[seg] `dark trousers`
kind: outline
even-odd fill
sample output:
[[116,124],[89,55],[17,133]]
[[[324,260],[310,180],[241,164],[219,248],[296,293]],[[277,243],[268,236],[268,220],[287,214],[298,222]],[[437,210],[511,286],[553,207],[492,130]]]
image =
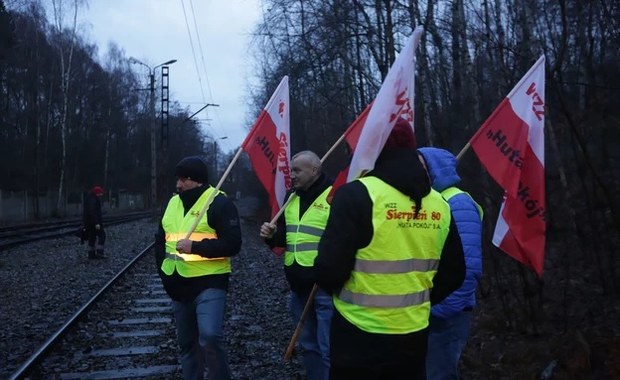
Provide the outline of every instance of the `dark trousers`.
[[427,329],[407,334],[385,334],[365,332],[352,324],[335,309],[332,319],[330,342],[330,380],[350,379],[361,380],[369,379],[392,380],[426,380],[425,366],[427,345]]
[[94,249],[96,242],[98,246],[98,249],[102,249],[105,243],[106,234],[102,225],[99,230],[96,230],[94,225],[92,226],[87,226],[88,240],[88,246]]

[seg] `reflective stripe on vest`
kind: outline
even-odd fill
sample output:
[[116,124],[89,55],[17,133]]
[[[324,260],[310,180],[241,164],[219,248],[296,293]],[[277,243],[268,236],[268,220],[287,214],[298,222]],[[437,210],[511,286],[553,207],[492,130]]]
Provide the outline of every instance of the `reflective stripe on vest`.
[[296,261],[299,265],[310,267],[314,265],[314,261],[318,253],[318,244],[323,233],[329,214],[330,206],[327,202],[327,196],[331,189],[331,185],[319,195],[300,218],[299,214],[300,200],[296,195],[287,206],[285,210],[286,230],[286,250],[284,260],[285,265],[290,266]]
[[367,294],[353,293],[343,288],[339,295],[340,300],[353,304],[367,306],[365,307],[386,308],[398,308],[419,305],[430,300],[430,295],[428,291],[424,291],[403,295],[371,295]]
[[354,270],[359,272],[370,273],[388,274],[405,273],[414,271],[423,272],[434,270],[438,267],[439,260],[427,259],[415,259],[393,260],[370,260],[356,259]]
[[[210,259],[194,254],[182,254],[176,251],[176,249],[173,251],[165,253],[165,257],[174,260],[189,261],[193,261],[208,260]],[[200,241],[204,239],[212,239],[217,237],[215,233],[198,233],[194,231],[190,236],[189,239],[193,241]],[[174,242],[174,246],[176,247],[176,243],[177,241],[186,237],[187,233],[166,233],[165,238],[166,242]]]
[[334,305],[343,317],[362,330],[370,333],[393,334],[405,334],[421,330],[427,327],[430,310],[430,291],[432,287],[432,280],[438,267],[441,252],[449,231],[451,216],[448,204],[439,193],[433,190],[422,200],[422,208],[414,220],[415,203],[410,198],[376,177],[365,177],[358,180],[367,188],[372,204],[372,214],[373,236],[368,246],[357,251],[355,264],[350,276],[340,293],[334,296]]
[[[207,275],[229,273],[231,272],[230,257],[212,258],[206,258],[197,254],[187,253],[179,253],[176,249],[176,244],[180,239],[184,239],[210,196],[216,190],[210,186],[199,198],[189,211],[185,214],[182,202],[178,194],[171,198],[161,222],[165,232],[165,258],[161,267],[162,271],[167,275],[172,275],[175,270],[183,277],[195,277]],[[194,230],[190,235],[189,239],[195,241],[212,238],[217,238],[215,231],[208,222],[206,211],[204,217],[199,221]]]

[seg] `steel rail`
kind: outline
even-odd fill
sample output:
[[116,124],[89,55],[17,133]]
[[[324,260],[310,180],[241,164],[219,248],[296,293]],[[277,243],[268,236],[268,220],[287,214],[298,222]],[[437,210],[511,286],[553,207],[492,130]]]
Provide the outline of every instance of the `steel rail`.
[[[14,224],[4,224],[0,225],[0,233],[27,230],[33,230],[39,228],[51,227],[63,224],[80,224],[84,222],[82,216],[77,218],[68,218],[26,222]],[[149,210],[144,211],[135,211],[123,213],[108,213],[103,215],[103,222],[116,219],[120,217],[139,215],[150,215],[153,213]]]
[[[8,236],[0,234],[0,252],[5,249],[40,240],[50,239],[75,234],[76,230],[82,226],[82,222],[70,224],[66,224],[62,221],[52,226],[44,228],[20,231]],[[151,217],[150,211],[141,213],[125,214],[107,218],[103,220],[106,226],[110,226],[114,225]]]
[[50,348],[59,341],[66,332],[78,322],[79,318],[83,316],[93,304],[97,301],[100,296],[110,289],[113,284],[139,260],[149,251],[153,248],[154,243],[151,243],[142,251],[110,280],[88,301],[64,323],[64,325],[49,338],[47,340],[43,345],[38,348],[36,352],[32,355],[13,373],[9,379],[12,380],[23,379],[24,375],[37,363],[41,360]]

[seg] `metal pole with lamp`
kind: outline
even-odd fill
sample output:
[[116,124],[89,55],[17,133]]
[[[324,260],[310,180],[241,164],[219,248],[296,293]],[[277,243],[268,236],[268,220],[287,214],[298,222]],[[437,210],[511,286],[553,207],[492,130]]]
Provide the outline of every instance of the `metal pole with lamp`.
[[133,57],[129,57],[129,63],[144,65],[149,71],[149,87],[150,95],[149,104],[151,121],[150,130],[151,170],[150,177],[151,175],[151,190],[150,205],[153,209],[157,204],[157,164],[156,145],[155,100],[155,82],[154,73],[157,68],[175,63],[178,60],[174,59],[170,60],[158,65],[151,67]]

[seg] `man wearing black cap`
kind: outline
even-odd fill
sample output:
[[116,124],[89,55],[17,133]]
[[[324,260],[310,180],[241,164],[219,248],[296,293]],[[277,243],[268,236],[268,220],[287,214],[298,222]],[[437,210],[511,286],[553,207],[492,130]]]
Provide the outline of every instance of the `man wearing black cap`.
[[[223,346],[223,322],[227,292],[231,270],[231,257],[239,252],[241,245],[241,233],[237,209],[225,194],[208,185],[208,166],[200,157],[192,156],[182,159],[175,167],[177,193],[171,198],[166,206],[156,238],[155,247],[158,270],[166,292],[172,298],[184,379],[203,379],[205,367],[209,370],[209,379],[231,379],[226,351]],[[208,211],[197,221],[206,206]]]
[[330,379],[425,379],[425,363],[430,305],[440,301],[461,285],[465,271],[461,242],[450,213],[450,209],[439,193],[431,189],[428,177],[418,158],[413,130],[407,121],[401,119],[396,122],[372,171],[366,175],[341,187],[335,194],[326,228],[320,242],[314,268],[317,284],[333,293],[334,310],[331,328],[331,360]]

